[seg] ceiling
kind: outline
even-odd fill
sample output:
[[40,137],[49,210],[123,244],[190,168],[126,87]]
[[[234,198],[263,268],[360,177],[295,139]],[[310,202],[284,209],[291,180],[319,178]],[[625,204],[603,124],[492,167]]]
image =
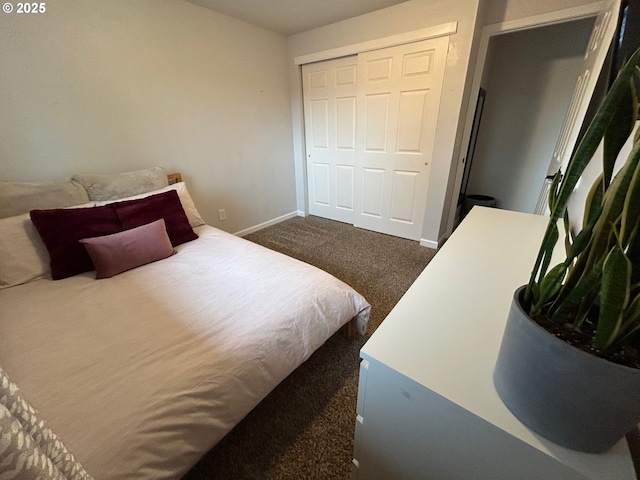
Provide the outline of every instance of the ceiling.
[[367,13],[406,1],[407,0],[189,0],[191,2],[264,28],[287,36]]

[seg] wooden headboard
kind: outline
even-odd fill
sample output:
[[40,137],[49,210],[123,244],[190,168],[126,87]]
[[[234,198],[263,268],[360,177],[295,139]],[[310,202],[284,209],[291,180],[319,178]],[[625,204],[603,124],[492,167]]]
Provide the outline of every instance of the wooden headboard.
[[180,182],[182,182],[182,178],[180,173],[170,173],[172,174],[167,174],[168,184],[171,185]]

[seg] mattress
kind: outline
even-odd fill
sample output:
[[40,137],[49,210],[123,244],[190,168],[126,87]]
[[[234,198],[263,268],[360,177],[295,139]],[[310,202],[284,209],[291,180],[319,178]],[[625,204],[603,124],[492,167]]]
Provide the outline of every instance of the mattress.
[[321,270],[209,226],[195,228],[200,238],[177,247],[174,256],[103,280],[94,280],[94,271],[59,281],[44,279],[0,291],[0,364],[90,474],[97,479],[155,479],[180,477],[288,375],[303,362],[336,331],[351,320],[359,333],[365,330],[370,308],[366,300],[350,287]]

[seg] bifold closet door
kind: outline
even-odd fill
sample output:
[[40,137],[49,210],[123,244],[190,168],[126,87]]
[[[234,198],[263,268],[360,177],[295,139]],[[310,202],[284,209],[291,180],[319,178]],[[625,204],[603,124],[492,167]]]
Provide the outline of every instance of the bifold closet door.
[[309,197],[309,212],[314,215],[353,224],[354,218],[355,156],[356,114],[356,82],[357,56],[351,56],[302,66],[303,84],[308,193]]
[[425,208],[448,45],[448,37],[438,38],[360,54],[358,62],[355,209],[355,226],[414,240],[420,239]]

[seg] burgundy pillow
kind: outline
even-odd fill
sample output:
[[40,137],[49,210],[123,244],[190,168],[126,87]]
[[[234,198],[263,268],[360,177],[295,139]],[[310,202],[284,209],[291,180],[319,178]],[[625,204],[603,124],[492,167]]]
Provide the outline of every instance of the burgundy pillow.
[[107,278],[137,267],[171,256],[175,252],[166,231],[164,219],[160,219],[146,225],[104,236],[81,239],[79,242],[84,245],[96,268],[96,279]]
[[123,229],[131,229],[161,219],[165,219],[166,229],[173,247],[198,238],[190,225],[175,189],[166,192],[154,195],[141,199],[112,203],[122,225]]
[[65,278],[95,269],[93,264],[83,245],[78,242],[82,238],[105,235],[120,232],[122,228],[115,209],[110,205],[99,207],[68,209],[32,210],[29,214],[49,253],[52,278],[56,280]]

